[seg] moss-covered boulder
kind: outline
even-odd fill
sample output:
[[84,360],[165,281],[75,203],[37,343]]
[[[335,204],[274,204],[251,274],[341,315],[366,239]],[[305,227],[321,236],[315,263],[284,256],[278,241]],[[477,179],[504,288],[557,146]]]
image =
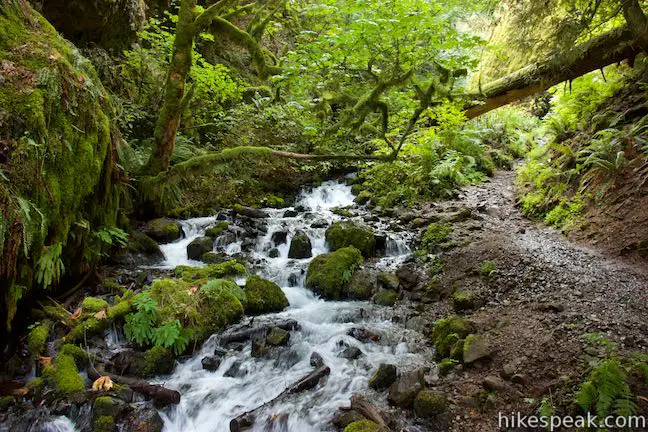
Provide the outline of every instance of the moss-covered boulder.
[[250,315],[278,312],[286,308],[289,304],[285,295],[279,286],[273,282],[257,276],[250,276],[247,280],[244,290],[247,300],[245,311]]
[[221,234],[228,229],[229,225],[230,224],[226,221],[219,221],[218,223],[210,227],[205,230],[205,236],[213,238],[215,238]]
[[59,353],[51,365],[45,367],[43,371],[43,376],[47,383],[60,395],[66,395],[85,389],[85,383],[83,378],[79,373],[77,366],[74,359],[71,355],[64,353]]
[[331,250],[334,251],[345,247],[352,246],[359,250],[364,257],[370,257],[375,254],[376,240],[372,230],[370,228],[362,226],[353,222],[336,222],[329,227],[325,233],[326,240]]
[[399,296],[398,292],[391,290],[381,290],[376,293],[372,298],[372,302],[379,305],[384,306],[393,306],[396,302],[398,300]]
[[88,312],[95,313],[107,309],[109,305],[107,301],[103,299],[95,297],[90,296],[85,298],[82,302],[81,307],[84,312]]
[[120,136],[112,120],[115,116],[110,97],[102,86],[92,65],[39,14],[26,1],[8,0],[0,3],[0,74],[4,82],[0,85],[0,130],[2,134],[2,178],[0,185],[0,237],[0,277],[3,301],[0,307],[0,340],[7,340],[5,332],[16,314],[19,300],[26,303],[41,290],[50,289],[61,280],[63,271],[67,281],[74,280],[99,259],[100,253],[84,254],[87,245],[97,241],[98,231],[116,227],[121,186],[116,180],[120,177],[114,157],[120,142]]
[[440,359],[450,357],[457,359],[462,359],[464,339],[473,331],[473,326],[466,320],[457,316],[453,315],[436,321],[432,334],[432,338],[436,351],[436,356]]
[[492,349],[489,343],[483,336],[471,334],[466,337],[463,346],[463,362],[466,364],[470,364],[481,360],[490,358],[492,353]]
[[312,256],[312,247],[310,239],[307,234],[303,231],[299,230],[295,234],[291,240],[288,256],[290,258],[298,259],[309,258]]
[[464,291],[456,291],[452,296],[450,300],[452,306],[455,311],[460,312],[474,309],[476,305],[476,301],[474,297],[470,292]]
[[353,274],[362,264],[363,260],[360,251],[354,247],[346,247],[327,254],[323,254],[314,258],[309,265],[306,280],[306,286],[323,297],[329,299],[339,299],[345,296],[347,293],[346,289]]
[[145,378],[160,375],[170,374],[173,370],[175,365],[175,358],[173,354],[170,350],[159,346],[155,346],[143,352],[139,351],[122,351],[114,355],[111,359],[111,364],[110,369],[117,374]]
[[369,381],[369,386],[379,391],[383,391],[391,386],[397,378],[397,369],[395,365],[387,364],[379,364],[379,367],[372,377]]
[[144,229],[144,233],[159,243],[170,243],[182,237],[182,228],[179,222],[165,218],[158,218],[152,220],[147,223]]
[[343,432],[381,432],[381,429],[379,425],[369,420],[362,420],[356,421],[351,423],[345,427]]
[[34,356],[38,356],[42,354],[45,350],[47,341],[49,335],[51,322],[46,321],[45,322],[38,324],[33,328],[30,331],[28,335],[28,346],[30,353]]
[[117,431],[116,424],[121,415],[128,409],[128,405],[120,399],[109,396],[99,396],[94,401],[92,408],[92,428],[93,432],[110,432]]
[[358,300],[369,300],[376,291],[377,287],[377,279],[375,273],[369,270],[362,269],[353,273],[346,289],[347,294],[346,297]]
[[163,260],[164,256],[157,242],[141,231],[133,231],[129,233],[128,242],[125,247],[121,249],[111,256],[111,261],[116,264],[123,265],[139,266],[144,264],[147,265],[153,265]]
[[363,205],[367,203],[372,199],[373,195],[370,191],[366,190],[363,190],[359,192],[354,200],[354,202],[360,205]]
[[413,405],[415,413],[422,418],[429,419],[433,418],[446,411],[448,403],[446,396],[440,392],[429,390],[421,390],[416,397]]
[[230,260],[223,262],[214,264],[203,267],[179,266],[174,269],[174,274],[179,277],[188,282],[207,281],[211,279],[225,278],[239,276],[246,274],[245,266],[235,260]]
[[200,260],[204,254],[212,251],[214,242],[211,237],[203,236],[205,237],[199,237],[195,239],[188,244],[186,248],[188,258],[192,260]]

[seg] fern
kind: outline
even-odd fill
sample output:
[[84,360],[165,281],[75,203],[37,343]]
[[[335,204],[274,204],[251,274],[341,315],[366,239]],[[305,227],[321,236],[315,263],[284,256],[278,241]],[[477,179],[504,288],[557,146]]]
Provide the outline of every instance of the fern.
[[135,342],[139,345],[146,345],[151,343],[155,337],[154,327],[157,320],[157,302],[146,293],[141,293],[134,299],[133,304],[138,312],[128,314],[125,318],[124,332],[127,339]]
[[576,401],[581,408],[586,412],[595,412],[598,417],[603,418],[613,414],[620,416],[628,416],[633,415],[636,411],[636,406],[632,399],[633,397],[627,381],[626,375],[619,362],[616,358],[609,358],[600,363],[591,373],[586,382],[582,384],[576,395]]
[[61,259],[62,249],[62,244],[60,242],[45,248],[44,253],[41,254],[36,266],[36,281],[44,288],[50,287],[53,283],[57,283],[65,270],[64,264]]

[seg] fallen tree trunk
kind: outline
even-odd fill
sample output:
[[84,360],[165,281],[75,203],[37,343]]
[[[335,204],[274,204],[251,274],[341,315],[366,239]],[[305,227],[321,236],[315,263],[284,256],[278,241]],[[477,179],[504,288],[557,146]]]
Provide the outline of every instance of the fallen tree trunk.
[[484,86],[480,92],[483,103],[473,102],[467,105],[464,112],[467,118],[473,118],[500,107],[524,98],[541,92],[559,83],[572,80],[587,73],[627,59],[632,63],[635,57],[644,51],[642,42],[628,26],[624,25],[614,29],[590,40],[576,47],[566,54],[557,54],[544,61],[532,64]]
[[279,401],[289,395],[299,393],[314,388],[324,376],[330,375],[330,368],[327,366],[321,366],[286,389],[276,397],[260,406],[250,411],[243,413],[230,421],[230,432],[238,432],[246,429],[250,427],[254,424],[257,415],[262,409]]
[[137,392],[154,400],[157,405],[164,406],[172,404],[179,404],[181,396],[179,392],[174,390],[168,389],[160,385],[155,384],[151,384],[144,380],[126,377],[114,374],[110,374],[103,371],[99,371],[90,365],[87,372],[90,379],[94,381],[101,376],[109,376],[111,380],[119,384],[126,385],[136,392]]
[[353,395],[351,401],[351,410],[355,410],[367,419],[375,423],[381,427],[381,430],[387,431],[391,430],[376,408],[370,404],[360,395]]

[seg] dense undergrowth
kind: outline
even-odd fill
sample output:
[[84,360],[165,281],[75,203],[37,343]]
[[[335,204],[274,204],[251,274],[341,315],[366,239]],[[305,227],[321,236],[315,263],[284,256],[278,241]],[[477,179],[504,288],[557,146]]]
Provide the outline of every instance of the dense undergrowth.
[[632,69],[611,67],[605,70],[605,77],[599,71],[574,80],[570,89],[557,89],[553,108],[541,125],[545,137],[534,145],[523,164],[518,169],[518,184],[521,194],[520,201],[522,210],[528,216],[543,219],[547,223],[567,230],[579,224],[588,207],[608,205],[619,187],[628,183],[632,185],[631,192],[640,192],[648,179],[648,129],[647,118],[642,108],[646,100],[646,65],[641,64]]

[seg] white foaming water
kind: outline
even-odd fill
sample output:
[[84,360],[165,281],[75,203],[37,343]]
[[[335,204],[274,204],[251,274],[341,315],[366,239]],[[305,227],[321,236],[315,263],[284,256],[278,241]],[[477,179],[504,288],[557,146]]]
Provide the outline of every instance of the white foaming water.
[[37,421],[35,425],[30,428],[28,432],[76,432],[77,430],[74,425],[72,421],[66,417],[62,416]]
[[185,237],[175,242],[161,245],[160,248],[166,258],[164,262],[158,266],[162,268],[173,268],[179,265],[183,265],[200,266],[205,264],[198,261],[188,259],[186,249],[189,244],[198,237],[204,235],[205,229],[216,223],[217,217],[203,217],[185,220],[180,222]]
[[[296,381],[314,371],[309,361],[312,352],[318,352],[332,372],[314,388],[288,397],[275,404],[267,406],[256,418],[252,431],[272,430],[302,432],[331,430],[329,423],[337,408],[348,405],[352,394],[368,391],[368,379],[380,363],[392,363],[405,370],[429,364],[432,353],[425,350],[422,335],[393,323],[390,316],[391,308],[381,308],[366,302],[328,302],[320,299],[304,286],[305,272],[311,259],[288,259],[289,241],[299,229],[310,237],[314,256],[327,252],[324,235],[326,228],[312,228],[313,222],[323,220],[329,223],[340,219],[330,209],[354,204],[350,187],[337,182],[327,182],[299,196],[297,204],[309,210],[294,217],[283,217],[285,210],[267,209],[266,232],[258,238],[247,258],[256,265],[253,271],[272,280],[281,286],[290,303],[289,309],[280,313],[256,318],[257,323],[266,319],[295,319],[302,329],[292,331],[289,347],[277,348],[277,355],[253,359],[249,342],[241,351],[229,350],[217,372],[202,370],[201,358],[213,354],[219,340],[214,336],[189,360],[179,365],[171,376],[160,378],[165,386],[179,390],[182,394],[181,403],[162,412],[167,432],[208,432],[229,430],[230,420],[271,400]],[[164,265],[170,267],[182,264],[197,264],[186,259],[186,245],[214,222],[214,217],[184,221],[183,226],[186,236],[183,240],[162,247],[167,259]],[[386,256],[381,259],[377,266],[392,268],[403,260],[410,252],[404,237],[391,233],[388,238]],[[352,327],[365,327],[382,335],[379,342],[361,342],[346,334]],[[268,252],[274,245],[271,235],[276,232],[286,232],[286,242],[277,246],[279,257],[269,259]],[[355,361],[339,357],[345,347],[341,343],[360,348],[364,354]],[[248,370],[244,376],[226,377],[225,372],[236,362],[240,362],[240,370]],[[269,418],[276,414],[288,414],[287,422],[271,425]],[[241,242],[237,240],[233,249],[239,251]]]

